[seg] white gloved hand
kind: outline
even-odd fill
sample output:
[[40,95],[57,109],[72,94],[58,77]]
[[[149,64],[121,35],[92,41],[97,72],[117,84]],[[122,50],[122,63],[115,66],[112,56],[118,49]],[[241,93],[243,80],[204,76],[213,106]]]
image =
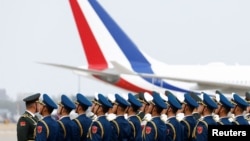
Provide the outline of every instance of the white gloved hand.
[[183,120],[184,118],[184,113],[179,113],[176,115],[176,119],[179,121]]
[[166,114],[161,114],[160,118],[165,124],[167,120],[167,118],[168,118]]
[[128,113],[124,114],[124,117],[127,121],[128,117],[128,114],[126,114]]
[[96,120],[97,118],[97,117],[93,112],[89,112],[87,115],[87,117],[91,118],[92,120]]
[[230,112],[229,111],[228,118],[229,116],[229,121],[232,122],[235,120],[235,115]]
[[151,114],[147,113],[144,117],[143,120],[148,121],[150,121],[152,118]]
[[112,113],[109,114],[108,113],[106,117],[108,121],[111,121],[115,119],[116,117],[116,115]]
[[217,122],[218,122],[220,118],[219,119],[219,115],[215,114],[213,114],[213,119]]

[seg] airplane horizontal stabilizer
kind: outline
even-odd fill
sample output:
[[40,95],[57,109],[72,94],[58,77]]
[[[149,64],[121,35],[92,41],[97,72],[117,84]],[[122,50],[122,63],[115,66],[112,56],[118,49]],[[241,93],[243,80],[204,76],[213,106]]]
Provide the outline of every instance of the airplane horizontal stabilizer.
[[108,72],[96,70],[88,69],[83,68],[79,67],[72,66],[60,64],[49,63],[41,62],[37,62],[40,64],[51,66],[60,68],[67,69],[74,71],[78,71],[88,73],[93,75],[104,76],[115,76],[120,75],[114,72]]

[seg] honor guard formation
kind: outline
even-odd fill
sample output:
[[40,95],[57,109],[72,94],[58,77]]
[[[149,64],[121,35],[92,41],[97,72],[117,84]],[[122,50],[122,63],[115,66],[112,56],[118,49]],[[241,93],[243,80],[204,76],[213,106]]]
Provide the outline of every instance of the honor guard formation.
[[[211,125],[250,125],[250,93],[246,92],[245,97],[241,97],[238,93],[233,93],[231,97],[227,97],[219,91],[215,91],[213,96],[203,92],[199,93],[185,93],[182,98],[168,91],[161,93],[153,91],[152,93],[144,92],[136,94],[131,93],[125,94],[110,94],[106,95],[99,93],[94,96],[94,99],[89,99],[80,93],[76,93],[74,101],[64,94],[61,95],[59,102],[54,102],[50,95],[37,93],[22,99],[25,102],[26,110],[20,117],[17,124],[17,140],[20,141],[208,141],[208,126]],[[52,115],[54,110],[57,110],[57,117]],[[77,116],[72,118],[70,115],[73,111]]]

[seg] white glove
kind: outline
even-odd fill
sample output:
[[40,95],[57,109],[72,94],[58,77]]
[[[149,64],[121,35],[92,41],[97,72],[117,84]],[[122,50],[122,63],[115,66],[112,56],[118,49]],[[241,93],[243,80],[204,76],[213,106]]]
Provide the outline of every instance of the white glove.
[[179,113],[176,115],[176,119],[179,121],[183,120],[184,118],[184,113]]
[[235,115],[230,112],[229,111],[228,118],[229,116],[229,121],[232,122],[235,120]]
[[127,119],[128,119],[128,114],[126,114],[128,113],[124,114],[124,118]]
[[219,119],[219,115],[215,114],[213,114],[213,119],[217,122],[218,122],[220,118]]
[[93,112],[89,112],[87,115],[88,118],[89,116],[92,120],[96,120],[97,118],[97,117]]
[[167,118],[168,118],[166,114],[161,114],[160,118],[165,124],[167,120]]
[[147,113],[144,117],[143,119],[146,121],[150,121],[152,118],[151,114]]
[[116,115],[112,113],[109,114],[108,113],[106,117],[108,121],[111,121],[115,119],[116,117]]

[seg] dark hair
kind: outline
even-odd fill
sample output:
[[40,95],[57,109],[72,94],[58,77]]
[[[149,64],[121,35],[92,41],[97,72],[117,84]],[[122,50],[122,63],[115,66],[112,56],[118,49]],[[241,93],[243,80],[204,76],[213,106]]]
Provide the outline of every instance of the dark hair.
[[104,114],[105,113],[107,113],[109,109],[109,107],[103,106],[102,106]]

